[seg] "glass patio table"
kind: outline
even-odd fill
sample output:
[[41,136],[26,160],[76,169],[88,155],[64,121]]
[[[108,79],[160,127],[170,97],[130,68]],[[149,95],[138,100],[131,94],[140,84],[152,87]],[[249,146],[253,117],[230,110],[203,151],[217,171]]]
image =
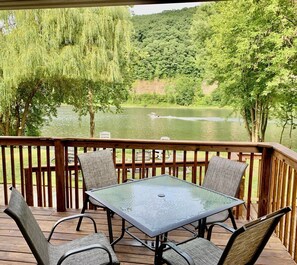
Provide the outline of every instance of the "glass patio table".
[[[199,230],[201,236],[203,236],[207,217],[217,213],[231,208],[244,203],[244,201],[222,194],[168,175],[162,175],[154,177],[125,183],[98,189],[87,191],[87,195],[91,197],[107,207],[107,213],[110,241],[112,245],[116,244],[124,235],[125,231],[127,233],[143,244],[155,251],[155,261],[157,251],[160,241],[160,237],[170,231],[199,220],[202,225]],[[136,227],[151,238],[155,238],[155,247],[148,246],[147,244],[133,235],[125,225],[125,221]],[[113,237],[111,216],[112,211],[122,218],[122,233],[114,242]]]

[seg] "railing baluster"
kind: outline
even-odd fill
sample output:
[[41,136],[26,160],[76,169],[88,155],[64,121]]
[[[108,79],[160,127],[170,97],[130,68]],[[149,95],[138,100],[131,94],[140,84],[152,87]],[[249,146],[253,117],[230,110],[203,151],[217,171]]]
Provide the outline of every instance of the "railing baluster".
[[198,152],[196,149],[194,152],[194,166],[192,168],[192,178],[191,182],[196,184],[197,182],[197,170],[198,162],[197,164],[198,158]]
[[14,147],[12,144],[10,147],[10,160],[11,164],[10,162],[11,172],[12,184],[15,188],[16,187],[15,174],[15,160],[14,151]]
[[183,151],[183,180],[186,180],[187,168],[186,162],[187,160],[187,151]]
[[254,162],[254,153],[251,153],[249,168],[248,183],[248,184],[247,203],[247,217],[246,215],[247,220],[250,220],[251,211],[252,195],[252,186],[253,180]]
[[161,174],[165,174],[166,170],[166,154],[164,149],[160,150],[161,152],[162,167],[161,168]]
[[46,146],[46,163],[47,181],[48,203],[48,207],[53,207],[52,196],[52,180],[51,167],[50,162],[51,164],[50,147],[48,146]]
[[123,147],[122,152],[122,178],[121,182],[125,182],[127,179],[127,174],[125,165],[126,157],[126,151]]
[[23,150],[23,146],[19,145],[18,147],[19,151],[19,160],[20,168],[19,173],[20,171],[20,176],[21,192],[23,196],[25,194],[25,190],[24,185],[25,185],[24,178],[24,165]]
[[178,176],[177,173],[178,170],[176,166],[176,150],[173,150],[172,158],[173,160],[173,176],[177,176],[176,177]]
[[297,170],[294,170],[293,184],[292,199],[291,206],[292,210],[290,214],[291,215],[290,230],[290,239],[289,252],[292,256],[294,253],[294,257],[293,257],[296,262],[297,258],[297,248],[296,237],[297,233],[296,218],[296,208],[297,190]]
[[270,191],[269,209],[269,212],[271,212],[275,211],[276,207],[276,200],[275,202],[276,194],[276,189],[278,166],[278,161],[276,157],[273,157],[272,160],[272,170],[271,174]]
[[7,187],[8,189],[7,184],[8,186],[7,179],[7,170],[6,161],[6,157],[5,148],[7,147],[2,145],[1,147],[2,155],[2,166],[3,182],[4,198],[4,202],[7,206],[8,202],[8,192]]
[[156,174],[156,163],[155,165],[156,161],[156,155],[155,150],[152,150],[152,176],[155,176]]
[[[280,207],[282,208],[286,206],[286,201],[285,203],[286,194],[285,196],[287,185],[287,164],[283,163],[282,177],[283,181],[282,182],[282,186],[280,192],[280,197],[281,195],[280,202]],[[279,229],[279,237],[282,239],[284,236],[284,226],[285,218],[283,218],[280,220]]]
[[[288,182],[286,198],[286,205],[291,205],[292,190],[293,174],[292,169],[293,168],[289,167],[288,172]],[[288,248],[289,242],[289,229],[290,219],[290,215],[287,214],[285,217],[285,225],[284,238],[283,242],[286,247]]]
[[[32,147],[30,146],[28,146],[28,162],[29,174],[32,176],[33,175],[32,168],[33,167],[32,162]],[[34,189],[33,185],[34,185],[33,181],[33,177],[31,177],[30,180],[31,180],[32,190],[32,207],[34,204]],[[27,183],[26,184],[27,186]]]
[[42,184],[41,167],[41,153],[40,146],[37,146],[37,169],[38,167],[36,174],[36,181],[37,195],[37,199],[38,205],[40,208],[43,204],[42,191]]
[[73,175],[75,179],[75,208],[77,209],[81,208],[79,206],[79,187],[80,189],[79,184],[78,167],[78,159],[77,155],[78,155],[77,147],[74,147],[74,155],[73,159],[74,165],[74,174],[71,170],[70,172],[70,176],[72,176]]

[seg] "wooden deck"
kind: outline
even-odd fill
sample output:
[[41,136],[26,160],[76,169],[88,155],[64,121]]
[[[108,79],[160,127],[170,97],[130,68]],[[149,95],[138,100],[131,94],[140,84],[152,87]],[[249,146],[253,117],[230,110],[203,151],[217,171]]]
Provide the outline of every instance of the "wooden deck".
[[[3,211],[5,207],[0,205],[0,265],[15,265],[36,263],[36,262],[13,220],[8,217]],[[153,264],[153,252],[142,246],[137,242],[126,235],[115,247],[116,254],[120,260],[122,265],[129,265],[136,264],[140,265],[149,264]],[[277,237],[273,236],[270,240],[256,264],[270,265],[289,264],[296,264],[286,250]],[[48,208],[31,208],[34,214],[46,236],[47,236],[52,226],[59,218],[79,213],[79,211],[72,210],[62,213],[57,213],[54,209]],[[60,227],[54,235],[52,243],[57,244],[82,236],[92,231],[91,226],[87,222],[82,224],[82,229],[79,233],[75,231],[76,221],[71,221]],[[106,216],[105,212],[101,210],[89,211],[96,220],[98,229],[108,235]],[[219,229],[214,229],[214,233],[212,237],[212,241],[223,248],[229,238],[229,234]],[[170,238],[176,240],[181,240],[190,235],[182,229],[170,233]],[[119,217],[115,216],[113,220],[115,235],[119,234],[121,221]],[[139,237],[145,238],[141,232],[135,231]],[[242,224],[242,221],[238,221],[238,225]]]

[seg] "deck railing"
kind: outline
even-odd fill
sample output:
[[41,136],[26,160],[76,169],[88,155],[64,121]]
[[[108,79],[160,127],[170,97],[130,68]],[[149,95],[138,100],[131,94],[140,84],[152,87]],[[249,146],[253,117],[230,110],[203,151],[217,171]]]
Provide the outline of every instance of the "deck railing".
[[277,228],[277,234],[292,256],[297,260],[296,227],[297,166],[297,153],[279,144],[267,143],[231,142],[214,142],[147,140],[99,139],[89,139],[77,138],[73,139],[59,138],[17,137],[0,137],[1,153],[0,192],[0,204],[7,204],[9,195],[8,188],[12,185],[17,187],[25,197],[29,205],[44,207],[56,207],[58,211],[64,211],[68,208],[80,208],[83,202],[84,186],[80,171],[77,154],[107,148],[112,152],[118,175],[119,184],[129,178],[138,179],[166,173],[197,184],[201,184],[210,159],[214,154],[238,161],[246,162],[248,166],[238,196],[245,200],[245,207],[237,208],[236,213],[237,217],[241,216],[248,220],[254,217],[254,204],[257,208],[255,210],[260,216],[287,205],[292,206],[292,212],[285,217]]

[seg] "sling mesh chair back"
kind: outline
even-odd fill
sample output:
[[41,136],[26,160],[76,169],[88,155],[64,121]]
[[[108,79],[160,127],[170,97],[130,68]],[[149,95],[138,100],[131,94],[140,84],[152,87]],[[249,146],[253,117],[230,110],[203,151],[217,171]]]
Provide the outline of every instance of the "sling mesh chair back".
[[[179,245],[175,245],[170,242],[162,244],[158,251],[159,263],[164,263],[174,265],[182,265],[186,264],[191,265],[211,265],[218,264],[231,265],[235,264],[240,265],[254,264],[260,255],[276,227],[282,216],[291,211],[290,207],[285,207],[273,213],[251,222],[234,231],[229,240],[224,250],[218,247],[208,240],[200,237],[193,239]],[[220,225],[220,223],[215,224],[211,225],[208,234],[208,239],[209,239],[214,225]]]
[[[233,197],[237,195],[243,175],[248,164],[239,162],[216,156],[215,156],[210,159],[209,163],[203,182],[202,186]],[[232,209],[230,209],[214,215],[207,218],[206,224],[210,224],[216,222],[222,222],[226,220],[230,217],[232,222],[233,227],[236,228],[235,220],[232,213]]]
[[[106,150],[100,150],[98,151],[79,154],[78,157],[85,185],[86,190],[96,189],[112,185],[118,184],[118,180],[111,150],[104,149]],[[88,202],[92,203],[96,207],[105,207],[92,198],[86,196],[83,207],[81,213],[84,213],[87,207]],[[80,229],[81,219],[80,219],[77,226],[77,231]]]
[[38,263],[43,265],[62,264],[111,264],[120,264],[114,253],[104,234],[97,232],[96,226],[94,220],[89,216],[84,216],[91,219],[94,225],[95,233],[83,237],[60,245],[52,245],[49,241],[57,225],[65,221],[79,217],[77,216],[72,216],[64,218],[57,222],[50,233],[49,239],[46,239],[31,211],[23,197],[15,188],[11,188],[11,195],[8,207],[3,211],[6,213],[15,221]]

